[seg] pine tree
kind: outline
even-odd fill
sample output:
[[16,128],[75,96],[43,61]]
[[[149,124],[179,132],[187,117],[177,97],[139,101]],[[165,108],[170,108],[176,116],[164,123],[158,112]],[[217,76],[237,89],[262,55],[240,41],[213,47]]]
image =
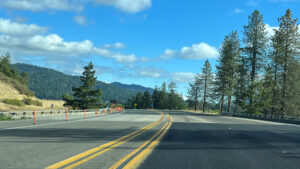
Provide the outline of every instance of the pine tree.
[[75,109],[84,109],[99,108],[101,105],[101,95],[102,93],[100,89],[94,89],[95,84],[96,80],[94,67],[91,61],[88,65],[84,67],[84,71],[83,72],[81,77],[80,75],[80,79],[82,83],[83,84],[79,87],[73,87],[72,90],[74,93],[74,98],[70,96],[66,95],[63,96],[64,101],[66,102],[65,104],[66,106],[70,106]]
[[161,109],[165,109],[169,108],[168,103],[168,99],[167,86],[165,82],[164,81],[161,87],[161,89],[158,94],[159,102],[159,107],[157,108]]
[[282,33],[278,30],[274,29],[275,33],[271,38],[272,42],[271,43],[272,47],[272,51],[270,56],[272,69],[273,73],[272,93],[271,110],[271,115],[278,115],[281,106],[280,103],[281,98],[280,95],[280,86],[281,82],[280,77],[280,73],[282,73],[282,66],[283,46],[283,38]]
[[200,96],[201,92],[200,87],[199,75],[196,75],[193,82],[191,83],[189,83],[188,96],[189,100],[191,100],[194,107],[195,112],[197,109],[197,104],[199,103],[199,99],[201,95]]
[[172,81],[171,81],[168,86],[168,92],[169,90],[168,97],[168,109],[173,110],[171,109],[176,109],[177,100],[175,91],[176,85],[176,83]]
[[143,94],[142,100],[143,102],[143,107],[144,109],[148,109],[151,108],[152,100],[151,99],[151,95],[149,91],[145,91]]
[[243,41],[245,45],[244,50],[246,57],[247,64],[250,71],[250,80],[249,93],[248,91],[250,104],[249,107],[249,112],[254,113],[255,109],[254,104],[254,98],[257,93],[256,83],[257,77],[258,72],[262,71],[262,65],[266,51],[267,40],[266,35],[266,30],[265,25],[263,21],[263,17],[258,10],[255,10],[248,18],[249,20],[248,25],[244,26],[244,32],[243,30],[244,36]]
[[246,62],[244,57],[242,56],[241,56],[238,61],[237,64],[237,70],[236,75],[237,73],[236,79],[237,77],[235,86],[234,95],[235,99],[234,102],[236,106],[236,112],[243,112],[246,110],[247,106],[247,96],[248,98],[247,87],[249,86],[248,82],[249,82],[247,78],[248,78],[248,75],[246,67]]
[[207,100],[211,98],[212,98],[211,91],[212,93],[212,77],[213,79],[212,73],[212,69],[210,64],[208,60],[206,60],[204,66],[202,70],[201,81],[202,82],[201,87],[203,91],[203,102],[202,111],[205,112],[207,103],[208,102]]
[[227,103],[227,112],[231,112],[231,107],[232,95],[234,94],[234,90],[235,86],[238,66],[237,62],[240,57],[240,46],[237,31],[233,31],[228,35],[225,38],[222,44],[222,46],[220,50],[220,57],[218,61],[219,63],[217,67],[217,74],[216,78],[215,85],[216,86],[214,90],[220,98],[220,112],[224,111],[223,110],[224,98],[226,95],[228,100]]
[[285,15],[278,19],[279,23],[279,32],[282,36],[282,53],[281,62],[283,70],[282,75],[282,82],[283,80],[282,88],[281,111],[281,116],[285,116],[284,115],[293,113],[293,110],[289,107],[294,107],[297,103],[298,101],[295,102],[294,98],[293,98],[289,96],[293,95],[295,91],[297,93],[294,88],[291,88],[291,86],[294,86],[296,82],[297,84],[298,76],[293,72],[297,71],[298,66],[299,62],[299,57],[297,60],[299,50],[297,49],[299,41],[299,35],[298,28],[297,19],[292,19],[292,14],[290,9],[288,9]]

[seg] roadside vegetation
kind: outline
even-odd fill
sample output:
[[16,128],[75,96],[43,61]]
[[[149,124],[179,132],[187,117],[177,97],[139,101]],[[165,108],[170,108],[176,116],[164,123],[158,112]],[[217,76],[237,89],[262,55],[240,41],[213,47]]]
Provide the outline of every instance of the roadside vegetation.
[[220,55],[216,68],[216,72],[212,72],[210,65],[207,59],[201,73],[196,75],[193,82],[190,83],[188,101],[189,107],[194,107],[194,110],[201,108],[204,113],[209,110],[218,108],[220,112],[228,112],[245,113],[263,115],[274,115],[279,117],[288,116],[300,116],[300,40],[298,20],[293,18],[291,10],[288,9],[284,15],[278,19],[279,29],[273,29],[274,33],[271,37],[267,34],[266,25],[263,20],[263,16],[257,9],[249,16],[248,24],[244,26],[241,39],[237,31],[233,31],[226,36],[219,51]]
[[28,88],[28,77],[27,73],[23,72],[19,73],[16,68],[17,67],[11,66],[10,59],[10,55],[8,52],[6,55],[2,55],[0,58],[0,80],[5,82],[7,83],[19,91],[20,94],[23,94],[27,96],[32,96],[35,94],[30,90]]
[[95,76],[96,71],[94,69],[94,65],[90,61],[89,65],[85,66],[82,75],[80,78],[82,85],[78,87],[72,87],[72,91],[74,92],[73,96],[67,94],[63,95],[63,99],[65,102],[64,106],[74,109],[96,109],[102,107],[103,107],[103,103],[101,101],[101,97],[102,93],[100,89],[95,88],[95,83],[97,78]]
[[11,115],[0,114],[0,121],[7,121],[12,120],[12,119]]
[[3,99],[2,102],[6,104],[14,105],[15,106],[24,107],[26,105],[30,105],[41,106],[43,105],[41,101],[35,100],[30,99],[32,98],[24,98],[23,100],[13,99]]
[[168,85],[164,82],[160,88],[156,86],[152,94],[152,95],[147,91],[143,93],[141,92],[137,93],[137,95],[132,98],[128,100],[125,106],[130,109],[134,108],[139,109],[148,109],[152,108],[157,109],[163,109],[178,110],[182,110],[186,108],[186,105],[181,95],[177,93],[176,89],[176,85],[174,82],[170,82]]

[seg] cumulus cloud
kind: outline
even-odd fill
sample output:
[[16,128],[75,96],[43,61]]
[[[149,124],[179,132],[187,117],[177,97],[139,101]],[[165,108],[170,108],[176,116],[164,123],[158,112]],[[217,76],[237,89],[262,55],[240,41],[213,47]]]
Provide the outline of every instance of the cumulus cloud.
[[[46,29],[42,27],[35,25],[31,25],[21,24],[0,18],[0,32],[3,34],[0,34],[0,48],[3,51],[7,51],[24,55],[33,55],[53,57],[54,56],[87,56],[93,54],[103,57],[113,59],[117,62],[122,63],[132,63],[137,61],[137,57],[133,54],[126,55],[121,53],[113,52],[107,49],[95,47],[91,40],[75,41],[65,41],[63,38],[56,34],[50,34],[42,35],[36,33],[46,33]],[[19,36],[21,35],[29,35],[27,36]]]
[[0,5],[2,8],[15,10],[26,10],[34,12],[37,12],[47,10],[69,11],[79,11],[83,10],[84,7],[82,3],[76,3],[76,1],[64,0],[1,0],[0,3]]
[[243,12],[241,9],[237,8],[234,10],[235,11],[233,12],[238,14]]
[[73,21],[80,25],[85,26],[87,23],[86,17],[81,15],[76,15],[78,16],[73,17]]
[[0,33],[8,35],[19,36],[30,36],[36,34],[42,33],[42,34],[47,32],[48,28],[44,27],[41,27],[37,25],[33,24],[28,25],[15,22],[11,21],[10,19],[6,19],[0,18]]
[[136,13],[148,8],[151,7],[152,3],[151,0],[93,0],[95,4],[97,4],[113,6],[118,9],[119,9],[124,12],[129,13]]
[[122,43],[118,42],[117,42],[113,44],[108,44],[104,45],[104,48],[109,49],[115,49],[126,48],[126,45]]
[[92,2],[97,5],[113,6],[114,7],[124,12],[129,13],[136,13],[151,7],[153,1],[149,0],[0,0],[0,7],[5,9],[18,10],[25,10],[35,12],[51,10],[54,11],[73,11],[78,12],[83,10],[87,2]]
[[172,73],[171,77],[172,81],[174,81],[176,83],[188,83],[192,81],[193,81],[193,80],[195,76],[195,74],[191,72],[175,72],[173,73]]
[[175,51],[168,49],[165,50],[164,54],[163,54],[159,57],[166,59],[172,58],[176,57],[184,59],[196,60],[209,59],[217,58],[219,54],[218,50],[214,47],[202,42],[203,43],[195,44],[191,45],[193,46],[186,46],[182,47],[180,51]]
[[176,56],[176,51],[174,51],[170,49],[166,49],[162,55],[160,57],[164,59],[168,59],[172,58]]
[[275,26],[270,26],[269,24],[265,24],[266,31],[267,35],[267,37],[272,37],[275,33],[274,29],[275,30],[278,30],[280,28]]
[[147,68],[143,68],[139,70],[138,71],[138,76],[154,78],[164,78],[168,75],[168,71],[167,73],[166,71],[162,69],[158,69],[153,67],[145,67]]

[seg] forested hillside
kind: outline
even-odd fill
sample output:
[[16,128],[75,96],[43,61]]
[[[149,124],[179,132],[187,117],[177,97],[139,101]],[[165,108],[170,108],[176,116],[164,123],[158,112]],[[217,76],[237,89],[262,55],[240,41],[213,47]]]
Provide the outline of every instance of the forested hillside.
[[140,91],[144,91],[142,92],[148,91],[152,93],[154,90],[155,89],[145,87],[140,85],[132,84],[131,85],[123,84],[119,82],[114,82],[109,84],[125,89],[128,89]]
[[[72,87],[75,86],[77,87],[80,86],[80,80],[79,76],[75,76],[67,75],[63,73],[51,69],[25,64],[21,64],[15,64],[15,66],[19,72],[27,72],[29,80],[28,83],[28,87],[34,92],[36,97],[43,99],[54,99],[61,100],[63,94],[68,94],[72,95]],[[102,100],[105,102],[115,99],[119,100],[121,102],[126,102],[130,98],[137,94],[138,90],[133,90],[125,89],[109,84],[100,81],[96,81],[95,87],[102,89]]]

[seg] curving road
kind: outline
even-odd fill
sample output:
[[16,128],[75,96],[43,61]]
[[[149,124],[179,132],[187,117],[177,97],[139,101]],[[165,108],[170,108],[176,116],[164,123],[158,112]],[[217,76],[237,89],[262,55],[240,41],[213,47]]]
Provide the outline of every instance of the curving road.
[[169,112],[159,113],[154,111],[133,110],[118,114],[65,122],[61,121],[45,120],[32,127],[32,120],[24,120],[8,122],[0,122],[0,168],[32,169],[39,168],[112,168],[181,169],[185,168],[222,169],[246,169],[250,168],[267,169],[298,169],[300,165],[300,126],[246,119],[181,112]]

